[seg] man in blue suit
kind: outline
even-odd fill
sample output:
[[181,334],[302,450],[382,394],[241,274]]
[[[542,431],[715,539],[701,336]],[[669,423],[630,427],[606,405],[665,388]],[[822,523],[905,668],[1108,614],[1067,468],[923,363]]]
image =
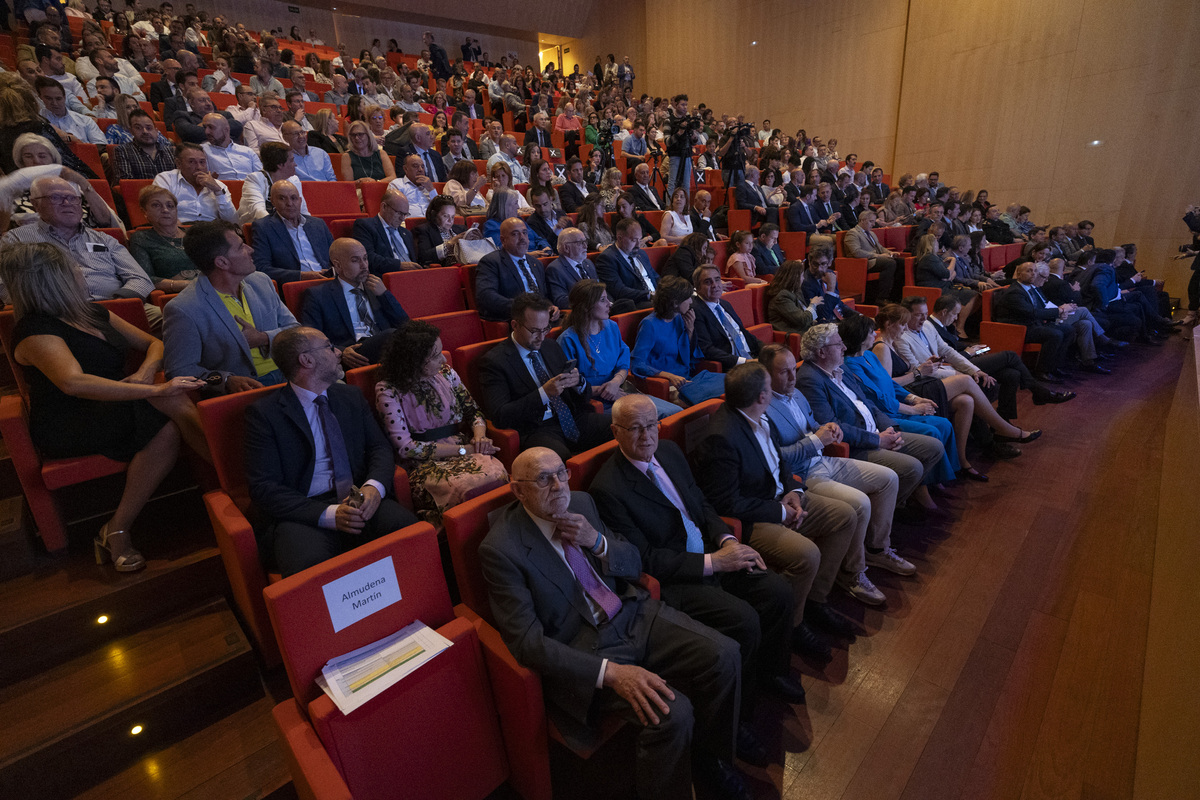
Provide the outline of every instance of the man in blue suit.
[[805,263],[806,269],[801,285],[801,294],[804,301],[813,307],[814,298],[820,298],[820,302],[815,304],[814,316],[817,322],[835,322],[858,313],[846,305],[839,296],[827,291],[824,278],[834,263],[834,249],[831,245],[817,244],[810,249]]
[[816,187],[811,184],[805,184],[798,189],[798,199],[789,205],[786,215],[789,231],[803,232],[810,236],[816,234],[818,218],[811,205],[815,197]]
[[[569,226],[558,235],[557,245],[560,256],[545,269],[550,301],[559,309],[570,308],[569,295],[572,288],[580,281],[586,279],[599,280],[595,267],[587,257],[587,239],[582,230]],[[615,302],[609,313],[618,313]],[[633,310],[631,302],[627,310]]]
[[719,269],[712,265],[704,265],[694,270],[693,281],[697,300],[693,304],[692,308],[695,314],[693,338],[696,346],[701,350],[705,358],[719,362],[726,371],[757,356],[761,346],[760,340],[748,331],[728,301],[722,300],[724,288]]
[[764,223],[759,229],[758,235],[755,241],[752,252],[755,262],[755,271],[757,275],[774,274],[787,258],[778,244],[780,227],[772,223]]
[[180,376],[204,377],[209,382],[205,393],[214,394],[240,392],[284,381],[270,355],[272,341],[280,331],[298,324],[266,276],[255,269],[251,248],[243,241],[237,227],[224,220],[197,222],[188,228],[184,238],[184,251],[202,274],[164,308],[164,329],[165,371],[168,379]]
[[256,529],[260,552],[270,554],[285,577],[418,521],[414,515],[387,496],[395,468],[394,451],[359,390],[339,382],[344,375],[336,349],[319,330],[298,326],[276,337],[271,349],[289,383],[246,409],[244,434],[246,479],[250,498],[261,520]]
[[351,237],[361,243],[367,252],[371,274],[379,276],[389,272],[422,268],[417,261],[417,249],[411,233],[404,224],[409,212],[408,196],[389,187],[382,200],[379,213],[374,217],[356,219],[352,227]]
[[756,167],[751,167],[746,170],[744,180],[735,188],[735,200],[738,208],[751,210],[751,227],[755,229],[765,221],[773,220],[778,221],[778,209],[768,206],[765,196],[759,184],[760,170]]
[[641,227],[638,221],[632,218],[624,218],[617,222],[614,232],[615,244],[605,249],[596,259],[596,270],[600,280],[606,284],[608,295],[613,301],[630,300],[637,309],[650,308],[658,282],[658,275],[650,264],[649,259],[638,247],[641,236]]
[[312,287],[305,293],[301,314],[302,324],[322,331],[334,345],[342,350],[342,365],[348,369],[378,363],[384,344],[394,329],[407,320],[408,316],[399,303],[386,289],[381,279],[369,271],[369,256],[363,245],[354,239],[340,238],[331,245],[329,255],[336,279]]
[[275,182],[270,189],[270,199],[276,213],[256,220],[252,225],[252,240],[254,244],[254,262],[258,270],[265,273],[281,285],[288,282],[326,277],[329,264],[329,248],[333,237],[323,219],[304,216],[301,211],[301,196],[292,183],[285,180]]
[[[501,249],[485,255],[479,262],[476,277],[476,301],[481,319],[492,321],[508,321],[511,317],[512,299],[521,293],[530,292],[549,298],[549,291],[542,263],[528,252],[529,235],[525,223],[515,216],[504,221],[501,226]],[[557,320],[559,312],[558,307],[551,309],[551,321]]]

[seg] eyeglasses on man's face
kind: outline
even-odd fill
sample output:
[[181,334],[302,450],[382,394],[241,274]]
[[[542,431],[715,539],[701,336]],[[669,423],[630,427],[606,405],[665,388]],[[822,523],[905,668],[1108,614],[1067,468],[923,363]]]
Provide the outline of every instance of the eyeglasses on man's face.
[[555,472],[544,472],[531,479],[512,479],[521,482],[532,483],[541,489],[547,489],[551,484],[552,480],[556,480],[559,484],[566,484],[571,476],[570,470],[564,466]]

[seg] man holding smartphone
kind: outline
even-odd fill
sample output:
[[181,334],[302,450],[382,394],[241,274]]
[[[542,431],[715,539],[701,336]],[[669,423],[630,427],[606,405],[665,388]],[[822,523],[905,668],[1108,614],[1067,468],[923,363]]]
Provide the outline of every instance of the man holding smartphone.
[[498,427],[517,429],[521,448],[544,447],[551,449],[565,461],[572,455],[603,443],[611,438],[609,413],[596,413],[591,404],[592,388],[580,374],[574,360],[569,361],[556,341],[547,338],[551,325],[552,303],[540,294],[521,292],[513,298],[511,308],[511,335],[487,352],[479,361],[480,402],[486,418]]

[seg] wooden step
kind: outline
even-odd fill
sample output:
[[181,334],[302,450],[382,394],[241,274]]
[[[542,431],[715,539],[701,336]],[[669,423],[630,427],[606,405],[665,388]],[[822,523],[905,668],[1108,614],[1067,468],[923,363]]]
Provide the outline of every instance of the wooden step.
[[153,555],[148,552],[148,567],[139,573],[117,574],[110,565],[96,565],[90,553],[74,553],[64,558],[48,559],[45,568],[0,583],[0,607],[5,611],[0,626],[0,686],[6,686],[41,669],[133,633],[139,629],[224,594],[228,586],[218,550],[210,544],[200,543],[184,552]]
[[134,760],[210,724],[264,695],[252,649],[224,599],[215,599],[199,607],[97,647],[0,690],[0,719],[6,721],[0,731],[0,797],[35,797],[52,799],[71,796],[125,767]]

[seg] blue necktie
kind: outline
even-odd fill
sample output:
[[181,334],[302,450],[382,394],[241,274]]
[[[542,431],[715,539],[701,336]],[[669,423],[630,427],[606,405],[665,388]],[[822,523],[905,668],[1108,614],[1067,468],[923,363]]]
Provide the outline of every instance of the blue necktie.
[[353,485],[353,477],[345,443],[339,423],[329,407],[328,396],[320,395],[313,401],[318,410],[318,414],[332,468],[335,493],[340,502],[348,496]]
[[[686,550],[690,553],[704,553],[703,534],[691,519],[685,508],[679,508],[687,535]],[[657,476],[655,467],[652,463],[648,465],[646,473],[652,484],[669,500]]]
[[736,355],[740,358],[748,358],[749,354],[746,347],[743,343],[743,338],[740,331],[733,325],[732,321],[725,313],[719,302],[716,307],[716,314],[730,341]]
[[[560,395],[549,397],[549,405],[557,418],[564,435],[571,442],[577,441],[580,435],[579,430],[569,408]],[[540,385],[544,385],[549,379],[549,375],[539,353],[531,350],[529,357]]]

